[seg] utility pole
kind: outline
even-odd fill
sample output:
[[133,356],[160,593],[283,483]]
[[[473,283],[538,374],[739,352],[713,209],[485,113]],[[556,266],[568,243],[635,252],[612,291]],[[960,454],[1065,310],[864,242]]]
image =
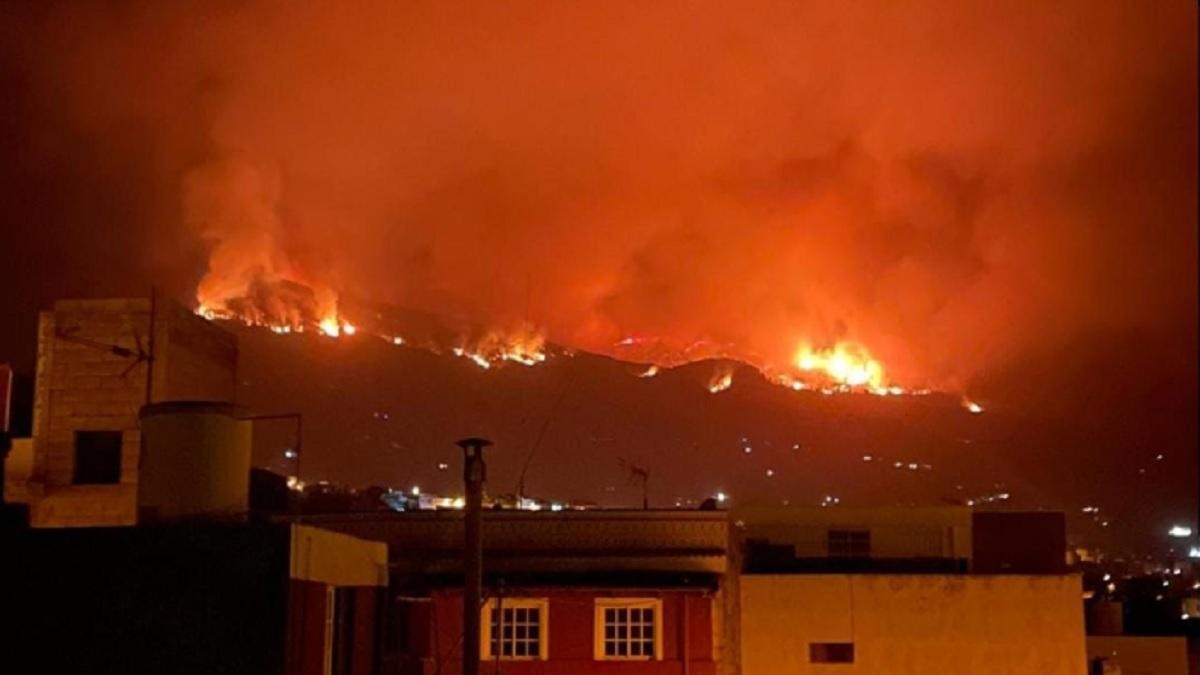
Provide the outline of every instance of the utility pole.
[[463,617],[464,633],[462,647],[462,675],[479,675],[481,662],[482,561],[483,556],[481,527],[483,486],[486,480],[486,467],[483,457],[483,448],[493,445],[490,440],[479,438],[469,438],[458,441],[457,445],[463,449],[465,496],[463,564],[464,569]]

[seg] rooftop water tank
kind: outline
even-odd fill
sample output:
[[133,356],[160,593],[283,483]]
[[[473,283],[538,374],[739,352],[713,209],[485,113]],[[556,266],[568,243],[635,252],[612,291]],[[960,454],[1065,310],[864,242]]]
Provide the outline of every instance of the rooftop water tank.
[[143,445],[140,452],[138,487],[139,521],[171,520],[202,517],[226,517],[248,511],[248,490],[251,465],[252,424],[239,418],[240,408],[228,403],[197,401],[170,401],[145,405],[140,412]]

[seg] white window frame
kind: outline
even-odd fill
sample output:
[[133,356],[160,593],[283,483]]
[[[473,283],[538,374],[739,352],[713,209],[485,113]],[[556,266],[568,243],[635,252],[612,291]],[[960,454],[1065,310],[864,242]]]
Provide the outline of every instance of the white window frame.
[[539,651],[538,655],[518,656],[509,656],[499,655],[498,658],[503,661],[524,661],[547,660],[549,648],[549,607],[548,598],[507,597],[487,599],[481,610],[481,660],[494,660],[498,656],[492,652],[492,635],[491,612],[495,609],[539,609],[539,632],[538,643]]
[[[596,598],[594,612],[594,659],[600,661],[640,661],[663,660],[663,622],[662,599],[658,598],[632,597],[622,597],[620,598]],[[627,656],[607,655],[605,651],[605,609],[648,609],[652,611],[654,627],[654,655]]]

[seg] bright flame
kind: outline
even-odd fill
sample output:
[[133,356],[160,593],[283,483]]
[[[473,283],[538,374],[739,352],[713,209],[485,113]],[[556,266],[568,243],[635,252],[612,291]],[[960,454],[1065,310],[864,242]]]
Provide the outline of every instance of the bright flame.
[[659,372],[659,368],[655,365],[650,365],[646,370],[639,374],[639,378],[651,378],[656,376]]
[[841,342],[831,348],[815,349],[807,344],[802,344],[794,357],[794,365],[803,372],[818,374],[837,384],[852,387],[864,387],[874,392],[891,392],[882,366],[877,360],[873,359],[865,348],[855,343]]
[[318,329],[321,333],[329,337],[338,337],[341,332],[341,327],[338,322],[336,317],[326,317],[319,322]]
[[972,414],[980,414],[984,412],[984,408],[979,404],[964,397],[962,403],[965,409]]
[[457,347],[452,350],[456,355],[468,358],[484,369],[490,368],[492,363],[501,361],[514,362],[527,366],[533,366],[546,361],[545,342],[544,334],[530,325],[523,325],[509,331],[491,331],[468,347]]
[[710,393],[717,394],[730,388],[733,381],[733,373],[728,370],[714,374],[707,387]]
[[352,324],[346,322],[342,324],[342,332],[347,335],[353,335],[357,332],[357,328]]

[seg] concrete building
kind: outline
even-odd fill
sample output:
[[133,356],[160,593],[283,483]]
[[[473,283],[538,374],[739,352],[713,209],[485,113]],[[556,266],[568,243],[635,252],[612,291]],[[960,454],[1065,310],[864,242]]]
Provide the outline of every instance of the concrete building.
[[[690,511],[500,511],[484,512],[485,605],[481,608],[481,651],[489,672],[537,674],[596,673],[717,675],[736,672],[735,655],[725,649],[735,619],[725,591],[737,569],[730,566],[726,513]],[[365,539],[388,542],[391,563],[390,616],[397,640],[388,646],[385,673],[453,675],[461,671],[463,522],[461,513],[448,510],[404,513],[314,516],[306,521]]]
[[730,515],[747,547],[748,571],[768,571],[802,566],[812,570],[831,565],[844,569],[858,561],[875,569],[887,569],[889,565],[903,567],[918,563],[926,570],[936,566],[944,571],[966,571],[972,552],[972,510],[964,507],[858,508],[838,507],[750,507],[737,509]]
[[159,302],[154,306],[146,299],[60,301],[40,315],[31,462],[23,485],[10,480],[10,499],[26,500],[32,527],[131,525],[137,521],[138,479],[141,442],[138,413],[149,402],[173,400],[232,401],[236,382],[237,347],[235,337],[173,302]]
[[[836,672],[870,674],[938,673],[1084,675],[1086,667],[1081,579],[1064,571],[1065,539],[1042,514],[977,514],[958,508],[864,510],[835,508],[747,510],[734,513],[736,531],[746,540],[744,572],[738,580],[739,660],[743,675],[795,674]],[[1054,534],[1013,543],[1020,552],[1006,555],[994,550],[995,530],[1009,530],[1028,520]]]

